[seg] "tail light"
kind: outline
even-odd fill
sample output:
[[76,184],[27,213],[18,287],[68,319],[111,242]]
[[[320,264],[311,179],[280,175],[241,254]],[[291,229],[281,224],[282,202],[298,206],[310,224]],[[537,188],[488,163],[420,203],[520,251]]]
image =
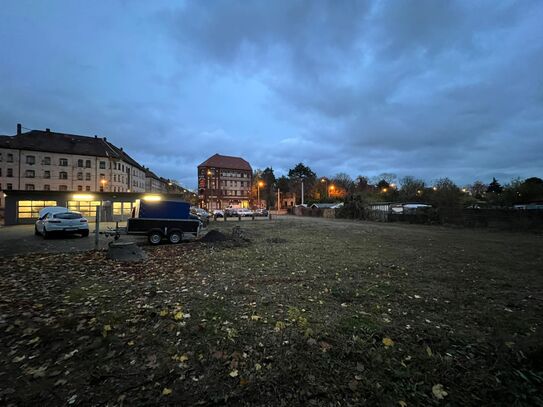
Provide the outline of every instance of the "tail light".
[[87,219],[81,219],[80,222],[85,223],[87,223]]

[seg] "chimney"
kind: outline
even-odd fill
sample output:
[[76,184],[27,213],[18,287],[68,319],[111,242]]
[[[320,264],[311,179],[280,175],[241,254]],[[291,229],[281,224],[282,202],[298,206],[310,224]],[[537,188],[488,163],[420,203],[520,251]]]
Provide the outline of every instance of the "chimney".
[[21,135],[22,131],[22,127],[21,123],[17,123],[17,135]]
[[105,141],[107,141],[107,138],[105,137],[102,139]]
[[95,140],[97,137],[97,135],[94,135]]
[[46,133],[50,133],[50,129],[48,128],[46,128],[45,131]]

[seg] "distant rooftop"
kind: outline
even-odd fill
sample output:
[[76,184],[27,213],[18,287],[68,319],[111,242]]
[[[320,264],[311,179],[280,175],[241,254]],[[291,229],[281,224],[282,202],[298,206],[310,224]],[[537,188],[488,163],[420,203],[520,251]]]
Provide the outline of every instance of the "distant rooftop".
[[247,161],[240,157],[227,156],[215,154],[199,165],[198,167],[212,167],[230,169],[237,169],[249,171],[253,171],[250,165]]

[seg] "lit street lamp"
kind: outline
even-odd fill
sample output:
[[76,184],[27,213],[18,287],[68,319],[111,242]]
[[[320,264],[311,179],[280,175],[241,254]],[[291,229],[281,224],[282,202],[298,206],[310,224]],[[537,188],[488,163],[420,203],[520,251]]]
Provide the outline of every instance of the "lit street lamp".
[[323,177],[320,182],[325,184],[325,190],[326,198],[328,198],[329,197],[328,192],[328,190],[327,179]]
[[329,190],[329,196],[332,196],[334,192],[335,188],[335,186],[334,185],[330,185]]
[[264,182],[260,180],[257,184],[257,197],[259,208],[261,208],[260,192],[260,188],[264,186]]

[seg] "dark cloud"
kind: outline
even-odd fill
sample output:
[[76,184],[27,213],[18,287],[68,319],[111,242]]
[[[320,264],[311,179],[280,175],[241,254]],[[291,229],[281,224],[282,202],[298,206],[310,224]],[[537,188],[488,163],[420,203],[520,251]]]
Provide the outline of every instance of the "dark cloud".
[[17,120],[32,126],[91,134],[102,134],[124,146],[136,158],[165,175],[195,186],[195,166],[214,152],[245,156],[256,167],[272,166],[281,173],[301,160],[321,174],[331,175],[338,172],[371,175],[387,172],[433,179],[447,175],[461,184],[498,175],[505,181],[514,177],[541,176],[543,143],[543,31],[540,23],[543,16],[543,3],[536,1],[399,1],[230,1],[176,4],[120,2],[82,10],[73,3],[57,2],[51,9],[16,3],[9,6],[0,36],[10,36],[14,41],[0,45],[3,54],[14,56],[0,68],[0,88],[7,97],[0,104],[0,131],[11,134]]

